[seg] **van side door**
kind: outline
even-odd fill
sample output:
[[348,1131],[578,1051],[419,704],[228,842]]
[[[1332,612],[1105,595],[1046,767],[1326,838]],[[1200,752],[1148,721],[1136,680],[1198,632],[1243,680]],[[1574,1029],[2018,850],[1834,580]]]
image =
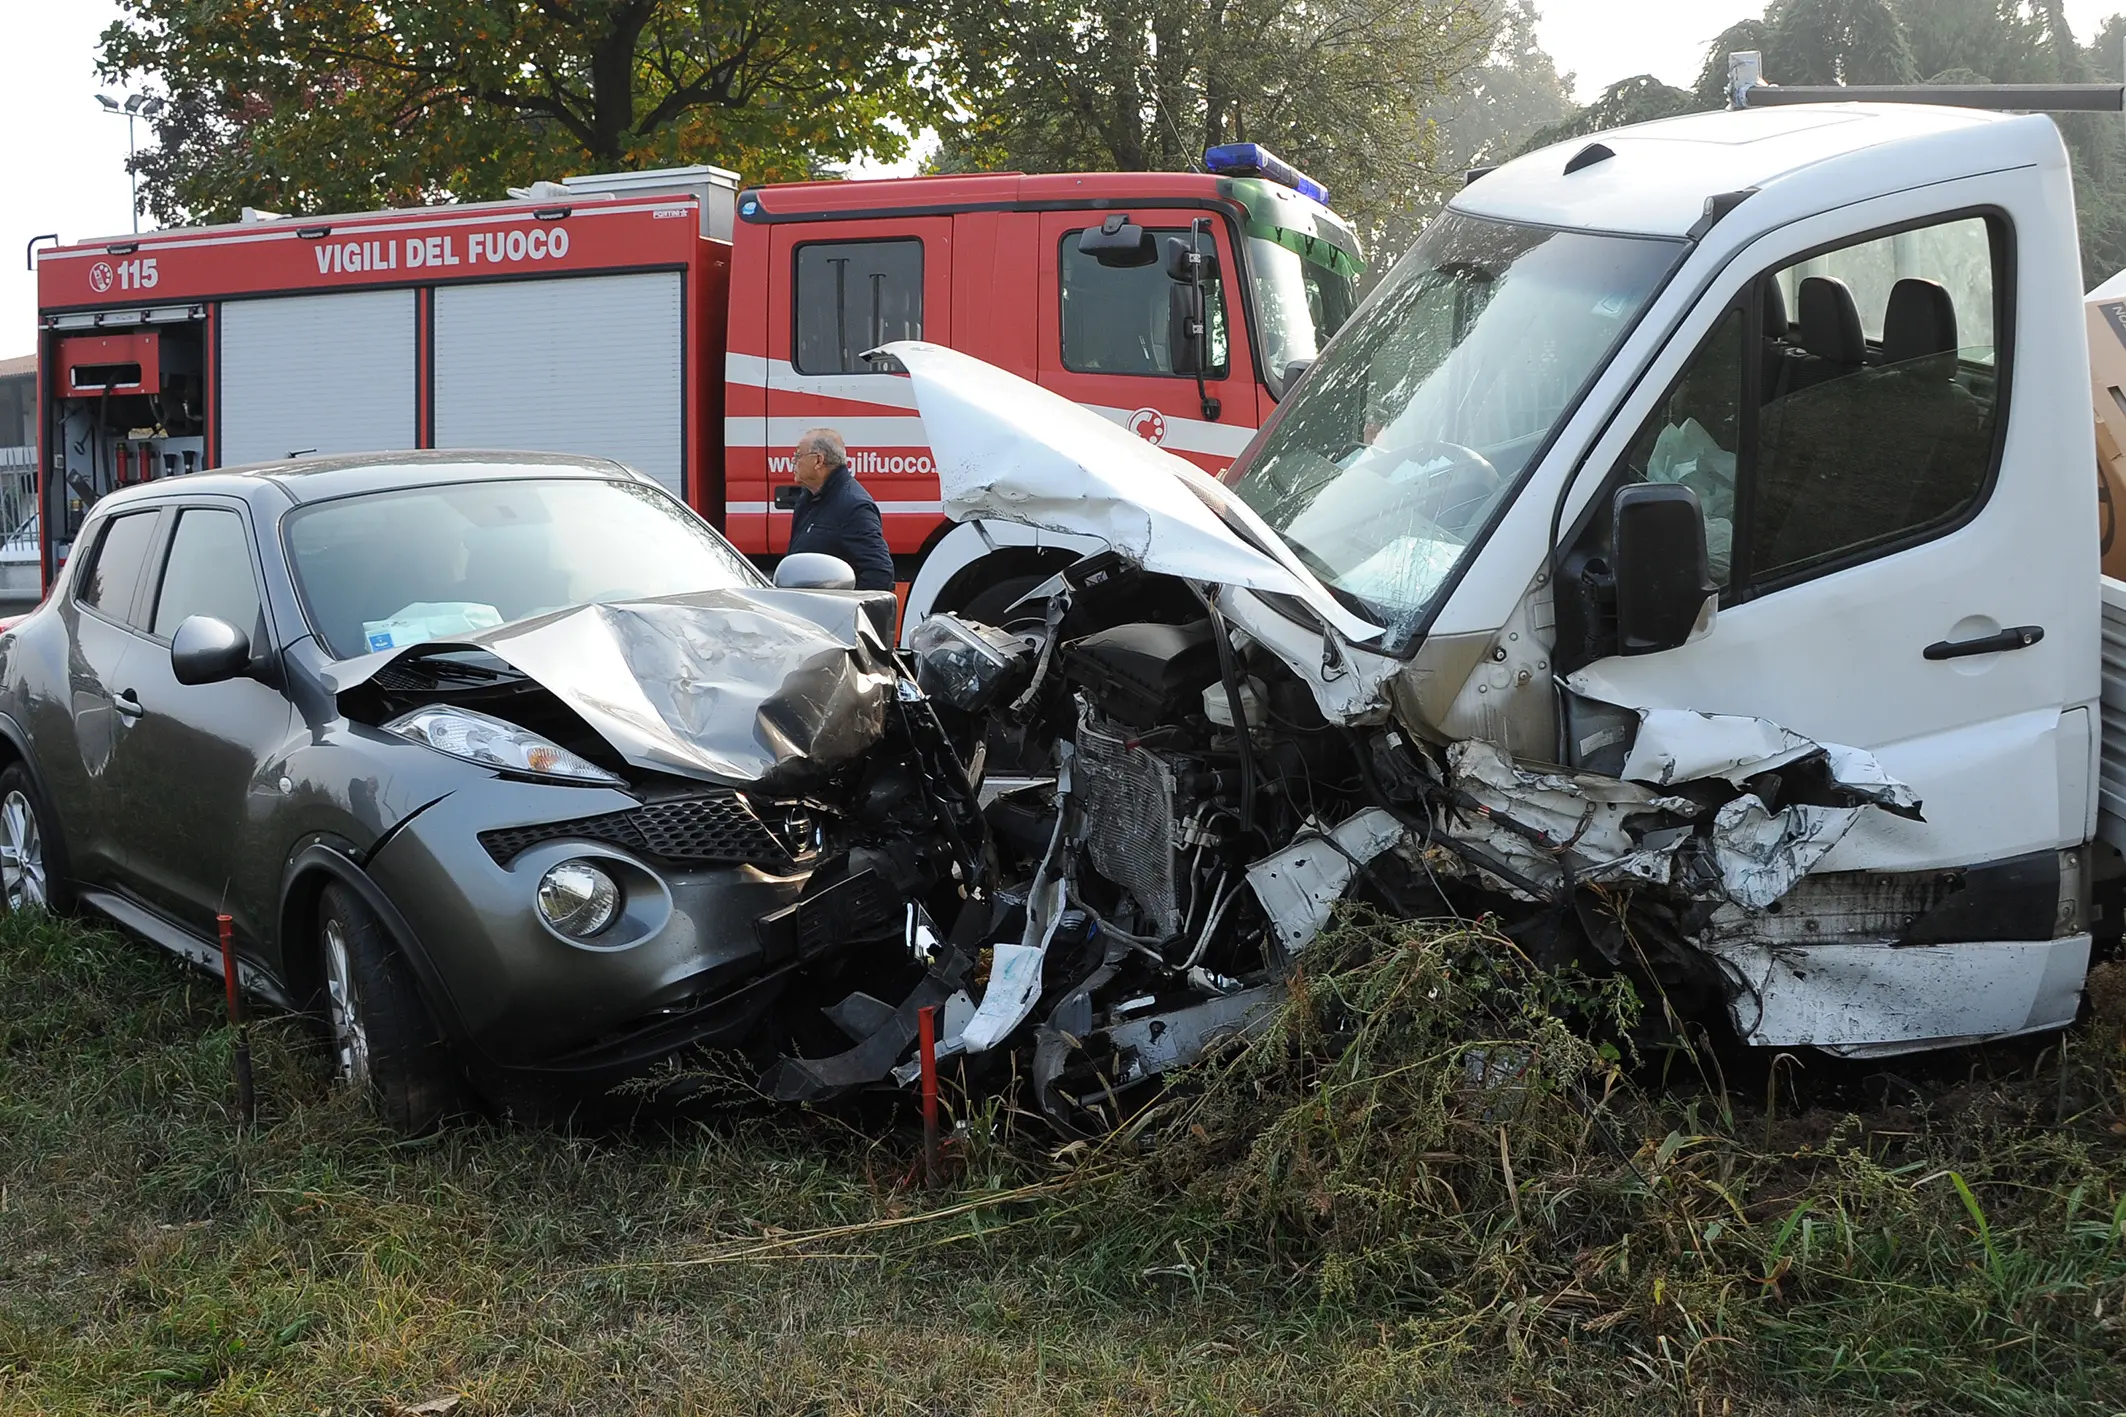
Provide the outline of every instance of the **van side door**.
[[[1583,593],[1586,570],[1602,562],[1615,489],[1629,482],[1675,482],[1691,488],[1705,517],[1718,614],[1681,646],[1629,655],[1597,631],[1557,645],[1558,666],[1577,701],[1761,717],[1814,740],[1864,748],[1922,798],[1923,821],[1866,812],[1811,873],[1863,872],[1926,909],[1927,891],[1987,883],[1998,895],[1941,941],[1983,944],[1959,986],[1884,988],[1872,1036],[1966,1036],[2044,1026],[2038,980],[2080,975],[2059,952],[2088,949],[2072,904],[2072,853],[2089,837],[2098,691],[2097,545],[2075,255],[2058,234],[2060,202],[2035,170],[2016,170],[1868,200],[1800,221],[1752,244],[1730,265],[1678,337],[1688,356],[1662,358],[1580,474],[1601,484],[1559,549],[1561,603]],[[1784,916],[1857,944],[1916,943],[1856,912],[1814,912],[1797,896]],[[1758,1021],[1758,1043],[1840,1043],[1837,1018],[1776,1020]],[[1946,953],[1907,949],[1854,957],[1914,981]],[[1568,757],[1597,740],[1566,719]]]

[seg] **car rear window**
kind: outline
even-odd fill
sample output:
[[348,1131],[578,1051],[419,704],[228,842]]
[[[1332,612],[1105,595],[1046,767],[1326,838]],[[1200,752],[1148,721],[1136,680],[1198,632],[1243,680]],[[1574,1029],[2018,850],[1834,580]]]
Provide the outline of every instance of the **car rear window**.
[[113,619],[130,622],[135,595],[146,564],[159,514],[155,509],[117,516],[110,521],[97,545],[95,556],[77,594],[77,602]]

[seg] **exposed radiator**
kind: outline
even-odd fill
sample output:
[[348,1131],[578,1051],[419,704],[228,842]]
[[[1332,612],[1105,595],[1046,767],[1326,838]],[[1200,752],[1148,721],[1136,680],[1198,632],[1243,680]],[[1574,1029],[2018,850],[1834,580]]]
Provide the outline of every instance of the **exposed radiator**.
[[1173,935],[1180,929],[1173,842],[1174,779],[1166,763],[1149,749],[1128,747],[1126,738],[1086,712],[1080,714],[1073,771],[1073,789],[1089,820],[1089,850],[1094,866],[1103,877],[1125,889],[1161,936]]

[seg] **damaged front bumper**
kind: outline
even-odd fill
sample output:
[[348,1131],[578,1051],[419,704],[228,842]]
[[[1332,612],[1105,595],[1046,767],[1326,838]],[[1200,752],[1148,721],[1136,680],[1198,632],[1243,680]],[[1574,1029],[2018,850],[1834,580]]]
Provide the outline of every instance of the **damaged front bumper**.
[[[643,813],[644,803],[624,792],[496,779],[437,802],[391,836],[366,865],[371,877],[401,909],[434,984],[441,1024],[480,1069],[526,1078],[573,1079],[589,1087],[621,1078],[688,1044],[725,1044],[740,1038],[774,1002],[775,988],[755,922],[795,904],[810,873],[806,862],[667,861],[614,843],[610,823]],[[535,904],[539,882],[549,869],[571,860],[589,860],[618,881],[626,903],[618,920],[592,940],[571,940],[546,923]]]

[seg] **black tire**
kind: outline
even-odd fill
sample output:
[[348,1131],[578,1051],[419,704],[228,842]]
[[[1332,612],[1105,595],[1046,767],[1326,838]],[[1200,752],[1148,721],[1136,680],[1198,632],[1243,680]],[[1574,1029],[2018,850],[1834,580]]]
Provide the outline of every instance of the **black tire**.
[[76,898],[63,839],[53,815],[25,765],[17,761],[0,770],[0,909],[9,913],[38,906],[57,915],[73,912]]
[[956,612],[966,618],[998,628],[1007,628],[1006,617],[1011,606],[1022,597],[1049,579],[1049,575],[1024,575],[1009,577],[984,587],[969,598],[964,606]]
[[437,1034],[408,967],[372,911],[346,886],[335,882],[323,891],[318,912],[317,945],[322,983],[320,1003],[338,1081],[363,1091],[385,1125],[408,1136],[426,1133],[463,1108],[460,1072]]

